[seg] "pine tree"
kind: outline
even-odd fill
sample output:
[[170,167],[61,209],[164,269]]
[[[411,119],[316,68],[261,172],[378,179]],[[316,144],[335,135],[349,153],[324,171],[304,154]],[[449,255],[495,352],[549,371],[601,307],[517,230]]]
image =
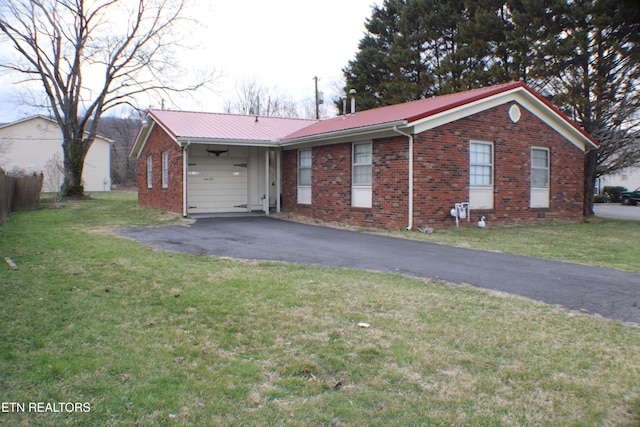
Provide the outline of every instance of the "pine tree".
[[626,0],[583,0],[579,1],[557,0],[546,7],[552,17],[546,37],[536,48],[534,64],[532,72],[543,94],[601,143],[599,148],[585,154],[584,203],[584,215],[593,215],[593,198],[596,179],[600,176],[640,163],[640,143],[639,132],[640,96],[638,89],[640,78],[640,4]]
[[506,50],[506,28],[508,24],[504,19],[502,0],[466,0],[464,12],[458,24],[457,45],[457,50],[450,56],[451,62],[457,64],[457,72],[453,74],[449,80],[452,90],[446,91],[457,91],[487,86],[493,84],[507,82],[511,77],[509,71],[509,56]]
[[640,121],[640,47],[640,4],[635,0],[514,0],[505,2],[498,0],[385,0],[382,6],[376,7],[366,26],[368,33],[362,40],[356,58],[344,70],[347,84],[345,89],[356,88],[361,108],[369,108],[521,79],[540,92],[599,141],[602,146],[585,154],[584,206],[586,215],[593,214],[593,191],[596,177],[640,163],[639,137]]
[[425,96],[432,80],[421,57],[423,41],[416,31],[416,16],[406,13],[407,3],[403,0],[385,0],[382,6],[374,7],[372,16],[365,25],[367,33],[360,42],[356,58],[343,69],[346,84],[345,92],[355,88],[358,94],[358,104],[360,109],[367,109],[421,98]]
[[406,14],[414,17],[416,24],[416,35],[422,43],[421,57],[427,72],[432,76],[432,85],[425,90],[425,96],[432,96],[442,93],[453,92],[455,88],[450,84],[452,79],[457,79],[460,72],[457,62],[454,58],[458,49],[459,39],[459,28],[464,16],[465,7],[464,0],[414,0],[407,3]]

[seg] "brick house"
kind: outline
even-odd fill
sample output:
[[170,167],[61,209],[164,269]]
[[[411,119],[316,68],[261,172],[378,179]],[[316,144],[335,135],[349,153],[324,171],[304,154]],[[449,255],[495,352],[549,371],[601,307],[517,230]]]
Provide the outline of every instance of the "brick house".
[[138,203],[142,205],[189,215],[216,213],[280,210],[280,173],[281,151],[277,142],[287,135],[316,122],[308,120],[226,114],[158,110],[150,110],[139,131],[130,154],[138,159]]
[[354,113],[322,121],[162,111],[150,111],[131,152],[139,158],[139,203],[188,215],[208,212],[287,211],[322,220],[389,229],[450,226],[455,223],[451,210],[456,206],[461,225],[485,215],[488,223],[515,224],[549,220],[578,221],[582,219],[583,177],[583,154],[598,145],[594,140],[550,103],[522,82],[505,84]]

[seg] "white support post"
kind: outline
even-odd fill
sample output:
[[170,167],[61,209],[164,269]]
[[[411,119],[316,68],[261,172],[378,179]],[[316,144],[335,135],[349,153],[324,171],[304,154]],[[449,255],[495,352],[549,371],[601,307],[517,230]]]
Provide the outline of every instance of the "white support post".
[[281,181],[281,160],[282,150],[280,149],[275,150],[276,156],[276,210],[277,214],[281,212],[281,194],[282,190]]
[[183,217],[188,217],[188,170],[189,160],[188,162],[189,154],[189,150],[190,142],[186,142],[188,143],[183,147],[183,204]]
[[269,204],[270,194],[270,155],[268,147],[265,151],[265,195],[264,206],[263,204],[265,215],[269,215],[269,208],[270,202]]

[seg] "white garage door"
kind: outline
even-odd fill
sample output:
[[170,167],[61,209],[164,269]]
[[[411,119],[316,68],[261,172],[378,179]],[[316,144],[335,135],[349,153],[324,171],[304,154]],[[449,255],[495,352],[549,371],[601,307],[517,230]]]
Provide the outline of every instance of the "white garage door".
[[247,212],[247,159],[230,157],[190,157],[188,173],[188,213]]

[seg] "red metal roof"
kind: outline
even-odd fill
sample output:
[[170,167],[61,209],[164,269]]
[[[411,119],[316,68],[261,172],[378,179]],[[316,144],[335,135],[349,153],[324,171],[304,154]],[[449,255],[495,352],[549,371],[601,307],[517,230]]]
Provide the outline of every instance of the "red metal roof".
[[316,122],[315,120],[268,117],[258,116],[257,121],[255,116],[213,113],[191,112],[163,110],[150,110],[149,114],[169,132],[175,139],[213,139],[247,141],[269,141],[278,140]]
[[321,137],[328,134],[353,131],[404,122],[408,124],[512,90],[524,90],[542,103],[574,128],[596,147],[597,142],[581,128],[547,100],[524,83],[518,81],[429,98],[358,112],[353,115],[348,115],[320,121],[312,120],[270,117],[243,115],[159,110],[150,110],[149,114],[177,139],[190,139],[245,141],[286,141],[293,142],[310,137]]
[[322,121],[307,127],[287,136],[285,139],[292,139],[321,134],[360,128],[405,120],[409,123],[484,98],[525,85],[521,82],[512,82],[504,84],[418,100],[374,109],[356,112],[356,114],[344,116]]
[[405,121],[409,124],[474,102],[516,89],[524,90],[544,104],[576,130],[595,146],[599,144],[590,135],[545,98],[527,86],[524,82],[516,81],[497,85],[418,100],[410,102],[357,112],[353,115],[342,116],[318,122],[289,135],[283,140],[292,140],[343,131],[353,130],[391,123]]

